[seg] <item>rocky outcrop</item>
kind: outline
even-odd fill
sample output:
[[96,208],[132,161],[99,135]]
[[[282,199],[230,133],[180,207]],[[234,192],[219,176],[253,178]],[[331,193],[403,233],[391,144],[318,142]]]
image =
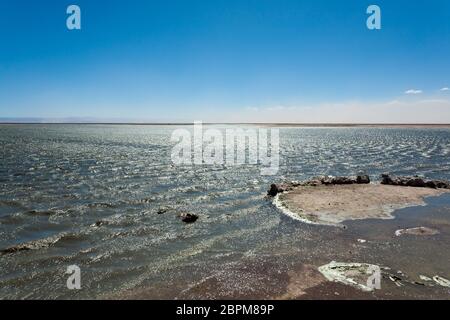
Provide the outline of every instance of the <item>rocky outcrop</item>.
[[291,190],[295,187],[302,186],[308,186],[331,185],[337,185],[360,184],[366,184],[370,183],[370,179],[368,175],[359,175],[357,176],[321,176],[313,178],[312,179],[300,182],[295,182],[276,184],[272,184],[267,194],[273,197],[280,193],[285,192]]
[[356,178],[354,177],[350,177],[336,176],[338,177],[332,176],[327,176],[325,177],[321,177],[319,180],[325,185],[336,185],[351,184],[356,183]]
[[[294,187],[301,186],[337,185],[362,184],[370,184],[370,179],[368,175],[359,175],[357,176],[319,176],[306,181],[275,184],[272,184],[268,191],[268,195],[273,197],[280,193],[292,190]],[[402,186],[442,189],[450,189],[450,182],[442,180],[425,179],[418,176],[392,176],[386,173],[381,175],[381,179],[380,183],[385,185]]]
[[292,182],[291,184],[284,183],[282,184],[272,184],[269,190],[268,191],[268,195],[274,197],[272,196],[276,196],[279,192],[280,193],[290,190],[293,186]]
[[197,215],[189,213],[181,213],[179,216],[183,222],[188,223],[192,223],[196,221],[197,221],[198,217]]
[[360,175],[356,176],[324,176],[313,179],[314,180],[318,181],[317,180],[321,182],[321,184],[328,185],[335,185],[356,184],[366,184],[370,183],[370,179],[368,175]]
[[401,186],[420,187],[435,188],[439,188],[450,189],[450,184],[448,181],[438,180],[432,180],[426,179],[416,176],[401,176],[399,177],[395,176],[391,176],[388,174],[381,174],[381,184],[390,185]]
[[368,184],[370,183],[370,179],[368,175],[358,175],[357,178],[356,183],[361,184]]

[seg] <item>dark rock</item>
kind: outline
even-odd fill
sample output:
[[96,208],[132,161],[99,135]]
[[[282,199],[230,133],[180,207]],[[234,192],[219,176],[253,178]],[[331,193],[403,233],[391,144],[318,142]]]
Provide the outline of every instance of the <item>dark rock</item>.
[[[370,177],[367,175],[360,174],[356,176],[319,176],[305,181],[276,184],[272,184],[267,193],[268,195],[273,197],[280,193],[282,193],[291,190],[296,187],[301,186],[311,186],[311,187],[323,185],[337,185],[360,184],[370,184]],[[439,180],[427,180],[418,176],[403,176],[398,177],[392,176],[384,172],[381,176],[381,184],[387,185],[416,187],[441,188],[450,189],[450,182]]]
[[54,212],[50,210],[39,211],[35,210],[30,210],[26,213],[33,215],[40,216],[49,216],[53,214]]
[[430,180],[425,182],[425,187],[430,188],[437,188],[437,186],[434,180]]
[[160,208],[157,210],[157,214],[160,215],[165,213],[169,210],[166,208]]
[[450,183],[445,181],[439,180],[428,180],[421,178],[417,176],[409,177],[408,176],[404,177],[392,177],[387,174],[381,174],[381,184],[393,185],[400,186],[421,187],[434,188],[443,188],[450,189]]
[[388,174],[384,173],[386,174],[381,174],[381,179],[382,177],[381,184],[384,184],[389,185],[393,183],[392,179],[389,174]]
[[362,184],[366,184],[370,183],[369,176],[365,175],[361,175],[357,176],[319,176],[306,181],[285,183],[279,184],[272,184],[268,192],[268,196],[275,196],[279,193],[285,192],[290,190],[295,187],[300,186],[308,186],[331,185],[340,185],[355,184],[357,183]]
[[368,175],[358,175],[356,179],[356,183],[361,184],[368,184],[370,183],[370,179]]
[[99,227],[105,224],[105,221],[99,220],[95,222],[92,226],[93,227]]
[[423,179],[416,177],[412,177],[414,178],[407,179],[406,184],[407,186],[418,187],[425,187],[426,185],[426,184]]
[[268,191],[268,195],[271,196],[275,196],[279,193],[285,192],[286,191],[290,189],[288,185],[284,184],[272,184],[269,190]]
[[322,184],[328,185],[332,184],[334,177],[330,176],[325,176],[327,177],[319,177],[319,181],[320,180]]
[[335,176],[322,176],[315,179],[321,182],[321,184],[328,185],[336,185],[351,184],[356,183],[356,177]]
[[320,179],[316,178],[311,180],[305,181],[299,184],[299,186],[317,186],[322,184],[322,181]]
[[386,183],[392,185],[399,185],[397,186],[406,185],[403,182],[402,178],[396,177],[391,177],[390,179],[390,183]]
[[441,188],[450,189],[450,186],[449,182],[444,181],[440,180],[432,180],[436,187],[437,188]]
[[198,216],[194,214],[188,213],[181,213],[180,216],[181,220],[186,223],[191,223],[195,222],[198,218]]
[[339,176],[331,179],[331,184],[339,185],[346,184],[352,184],[356,183],[356,178],[354,177],[347,177]]

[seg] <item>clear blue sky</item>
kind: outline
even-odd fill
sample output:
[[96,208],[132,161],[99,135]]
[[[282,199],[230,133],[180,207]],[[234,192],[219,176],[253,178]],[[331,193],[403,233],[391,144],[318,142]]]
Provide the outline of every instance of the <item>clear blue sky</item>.
[[[136,118],[158,120],[190,121],[200,117],[220,121],[233,115],[277,107],[293,109],[303,105],[313,109],[328,104],[344,104],[348,102],[374,104],[397,100],[407,103],[419,99],[448,100],[449,93],[440,89],[450,86],[450,0],[409,1],[319,0],[314,1],[288,0],[203,0],[176,1],[168,0],[113,0],[103,1],[81,0],[42,0],[38,1],[0,0],[0,117],[63,117]],[[71,4],[80,5],[82,12],[82,30],[70,31],[66,28],[66,7]],[[371,31],[366,28],[366,7],[371,4],[380,5],[382,12],[382,30]],[[409,89],[417,90],[416,94],[404,94]]]

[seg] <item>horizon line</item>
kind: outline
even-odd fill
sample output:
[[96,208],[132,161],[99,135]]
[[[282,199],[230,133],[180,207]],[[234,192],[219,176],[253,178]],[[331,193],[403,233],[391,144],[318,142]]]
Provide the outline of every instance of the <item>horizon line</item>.
[[[319,123],[277,122],[202,122],[202,125],[255,125],[278,126],[292,126],[313,127],[317,126],[324,127],[354,127],[359,126],[363,127],[384,126],[401,126],[405,127],[412,126],[420,126],[424,127],[428,126],[439,127],[439,126],[450,127],[450,123],[359,123],[329,122]],[[88,122],[90,121],[78,122],[63,121],[61,122],[17,121],[0,121],[0,125],[146,125],[150,126],[165,125],[169,126],[184,125],[194,125],[194,122]]]

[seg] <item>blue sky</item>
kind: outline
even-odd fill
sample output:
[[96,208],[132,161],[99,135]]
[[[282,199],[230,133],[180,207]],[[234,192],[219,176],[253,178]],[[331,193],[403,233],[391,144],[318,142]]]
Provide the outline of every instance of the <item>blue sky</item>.
[[[43,0],[39,1],[1,0],[0,5],[0,118],[15,117],[125,119],[149,121],[190,121],[199,119],[207,121],[391,122],[411,121],[450,122],[450,92],[442,89],[450,86],[450,0],[407,1],[319,0],[314,1],[272,0],[146,1],[134,0],[84,1]],[[69,31],[66,27],[66,7],[71,4],[79,5],[82,12],[82,30]],[[382,30],[366,29],[366,7],[376,3],[382,11]]]

